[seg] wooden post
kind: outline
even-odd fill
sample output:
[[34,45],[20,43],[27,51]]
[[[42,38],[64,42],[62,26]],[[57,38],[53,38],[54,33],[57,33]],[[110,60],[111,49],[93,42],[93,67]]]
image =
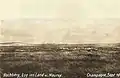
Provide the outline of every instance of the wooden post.
[[0,36],[2,36],[3,28],[2,28],[4,20],[1,20],[0,23]]
[[4,20],[0,20],[0,43],[2,41],[3,33],[3,24]]

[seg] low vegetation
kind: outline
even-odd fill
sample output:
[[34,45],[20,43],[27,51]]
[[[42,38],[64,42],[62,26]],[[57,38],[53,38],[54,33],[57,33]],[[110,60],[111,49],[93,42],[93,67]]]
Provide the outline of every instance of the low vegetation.
[[40,44],[42,45],[22,46],[0,46],[0,73],[9,72],[20,73],[24,72],[25,73],[32,73],[36,72],[41,73],[59,73],[63,75],[62,78],[86,78],[86,74],[89,73],[108,73],[106,72],[113,73],[119,73],[120,71],[120,61],[119,63],[120,57],[120,46],[116,44],[109,46],[102,46],[93,44],[93,45],[88,44],[83,45],[83,44],[45,44]]

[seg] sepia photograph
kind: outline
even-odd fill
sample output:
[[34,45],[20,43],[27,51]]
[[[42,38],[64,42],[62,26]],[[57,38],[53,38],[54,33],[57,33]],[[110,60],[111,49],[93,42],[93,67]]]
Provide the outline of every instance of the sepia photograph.
[[120,0],[0,0],[0,78],[120,78],[120,8]]

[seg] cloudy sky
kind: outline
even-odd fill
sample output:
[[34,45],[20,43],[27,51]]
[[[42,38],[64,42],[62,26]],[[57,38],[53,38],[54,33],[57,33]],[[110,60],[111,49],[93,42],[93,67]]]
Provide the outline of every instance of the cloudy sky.
[[50,42],[61,43],[59,42],[72,43],[109,43],[120,42],[119,37],[120,39],[120,30],[119,32],[120,26],[120,1],[118,0],[0,0],[0,20],[5,20],[1,23],[2,31],[2,35],[0,40],[5,41],[13,41],[32,42],[37,43]]

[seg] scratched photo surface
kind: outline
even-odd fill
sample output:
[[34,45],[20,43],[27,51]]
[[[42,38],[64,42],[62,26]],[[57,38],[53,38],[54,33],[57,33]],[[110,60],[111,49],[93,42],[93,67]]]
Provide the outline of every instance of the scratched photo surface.
[[[120,75],[112,76],[113,73],[120,73],[120,8],[120,0],[0,0],[0,78],[87,78],[87,76],[95,78],[97,77],[91,74],[108,74],[102,78],[108,77],[106,78],[113,77],[111,78],[120,77]],[[25,73],[29,74],[34,73],[38,73],[33,76],[20,77],[14,76],[4,77],[5,73],[19,73],[17,74]],[[39,73],[44,73],[44,76],[38,76]],[[48,75],[49,76],[45,76],[45,74]]]

